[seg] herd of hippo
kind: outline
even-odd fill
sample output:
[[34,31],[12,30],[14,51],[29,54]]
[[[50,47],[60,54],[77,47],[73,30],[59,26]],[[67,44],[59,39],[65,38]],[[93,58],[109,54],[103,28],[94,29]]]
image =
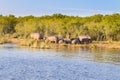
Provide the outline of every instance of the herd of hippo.
[[72,38],[68,39],[60,38],[56,36],[54,36],[44,37],[42,34],[38,33],[31,33],[30,37],[34,39],[40,40],[44,40],[46,42],[56,43],[63,44],[61,43],[70,44],[82,44],[86,43],[87,44],[92,42],[91,37],[87,35],[81,35],[77,37],[79,38]]

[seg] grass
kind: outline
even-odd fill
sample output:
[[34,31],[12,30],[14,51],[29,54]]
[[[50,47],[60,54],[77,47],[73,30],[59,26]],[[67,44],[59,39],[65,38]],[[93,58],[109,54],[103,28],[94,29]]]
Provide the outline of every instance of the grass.
[[36,40],[29,38],[19,38],[21,37],[17,38],[15,37],[18,35],[14,34],[14,36],[10,37],[12,36],[8,35],[0,36],[0,44],[9,43],[7,42],[16,43],[21,46],[24,46],[32,48],[48,49],[53,48],[54,50],[54,48],[58,48],[57,46],[59,45],[59,49],[61,45],[62,46],[65,46],[77,48],[78,47],[85,47],[94,48],[98,47],[99,48],[100,47],[101,48],[116,49],[120,49],[120,41],[94,41],[90,44],[75,44],[77,45],[73,44],[66,44],[62,43],[64,44],[53,44],[49,42],[47,42]]
[[27,40],[21,41],[22,42],[18,45],[23,46],[27,46],[31,48],[37,48],[44,49],[48,49],[52,47],[50,46],[51,44],[39,41],[40,40],[29,39],[25,39]]
[[5,43],[5,39],[3,38],[0,39],[0,44],[1,44]]
[[120,49],[120,41],[96,41],[98,42],[94,41],[96,42],[91,43],[97,47],[107,48],[112,49]]

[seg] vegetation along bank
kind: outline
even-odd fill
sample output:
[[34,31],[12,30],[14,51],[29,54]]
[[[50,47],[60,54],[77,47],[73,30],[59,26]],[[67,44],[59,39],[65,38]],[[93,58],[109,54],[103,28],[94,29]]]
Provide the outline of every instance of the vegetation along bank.
[[[62,43],[62,37],[66,43],[70,41],[66,41],[67,40],[71,40],[74,38],[79,38],[80,35],[89,35],[91,38],[92,42],[92,46],[101,46],[99,45],[104,44],[104,48],[105,46],[106,48],[109,43],[109,47],[116,48],[116,45],[118,49],[119,48],[120,34],[120,14],[116,13],[116,14],[109,15],[105,15],[97,14],[92,16],[84,17],[74,16],[70,16],[59,14],[54,14],[50,16],[48,15],[37,17],[31,15],[29,16],[20,17],[16,17],[13,15],[4,16],[0,15],[0,43],[7,42],[9,41],[16,42],[11,40],[14,39],[18,42],[24,43],[28,45],[28,43],[32,44],[36,45],[35,44],[49,45],[52,43],[44,43],[41,41],[35,40],[30,38],[31,33],[39,33],[43,34],[45,38],[47,38],[51,36],[55,36],[59,37],[59,40],[60,38]],[[77,42],[77,39],[76,40]],[[113,46],[115,47],[112,47]]]

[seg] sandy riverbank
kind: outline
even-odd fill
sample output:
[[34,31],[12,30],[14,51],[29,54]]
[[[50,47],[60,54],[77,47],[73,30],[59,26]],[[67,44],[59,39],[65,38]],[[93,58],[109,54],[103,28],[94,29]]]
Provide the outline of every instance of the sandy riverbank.
[[[120,49],[120,41],[111,41],[113,42],[105,41],[93,41],[92,43],[88,44],[76,44],[78,45],[72,44],[58,44],[56,45],[65,46],[78,47],[83,47],[94,48],[99,47],[97,48],[101,47],[99,48],[113,49]],[[28,45],[32,42],[30,41],[34,41],[30,39],[31,40],[27,39],[22,39],[12,38],[10,39],[4,39],[4,42],[7,42],[19,44],[23,44],[29,47],[38,48],[49,48],[47,49],[52,48],[54,48],[54,44],[53,43],[51,47],[51,44],[46,44],[45,42],[45,45],[42,41],[42,45],[38,46],[40,45],[37,45],[37,43],[32,46],[30,46]],[[39,44],[41,44],[40,42]]]

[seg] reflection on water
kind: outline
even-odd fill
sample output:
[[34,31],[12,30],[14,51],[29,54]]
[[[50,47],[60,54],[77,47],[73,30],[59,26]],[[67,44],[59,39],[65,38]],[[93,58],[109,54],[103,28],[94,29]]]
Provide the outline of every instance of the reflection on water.
[[39,58],[42,57],[53,57],[58,58],[56,57],[69,58],[74,58],[88,60],[96,61],[101,62],[108,62],[106,63],[110,62],[108,63],[120,64],[120,50],[110,49],[108,50],[100,48],[92,49],[87,48],[89,47],[84,48],[86,47],[83,47],[79,48],[81,47],[69,46],[56,46],[56,49],[47,49],[49,50],[45,49],[46,50],[42,49],[32,49],[24,48],[20,48],[13,44],[2,44],[4,45],[0,45],[0,57],[22,57],[26,58],[31,57]]
[[119,50],[115,49],[109,49],[97,48],[93,48],[91,49],[87,47],[80,47],[82,48],[78,47],[63,47],[61,48],[56,50],[56,52],[62,52],[62,56],[65,57],[74,58],[78,58],[87,60],[91,60],[95,61],[104,62],[116,63],[120,63],[120,48]]

